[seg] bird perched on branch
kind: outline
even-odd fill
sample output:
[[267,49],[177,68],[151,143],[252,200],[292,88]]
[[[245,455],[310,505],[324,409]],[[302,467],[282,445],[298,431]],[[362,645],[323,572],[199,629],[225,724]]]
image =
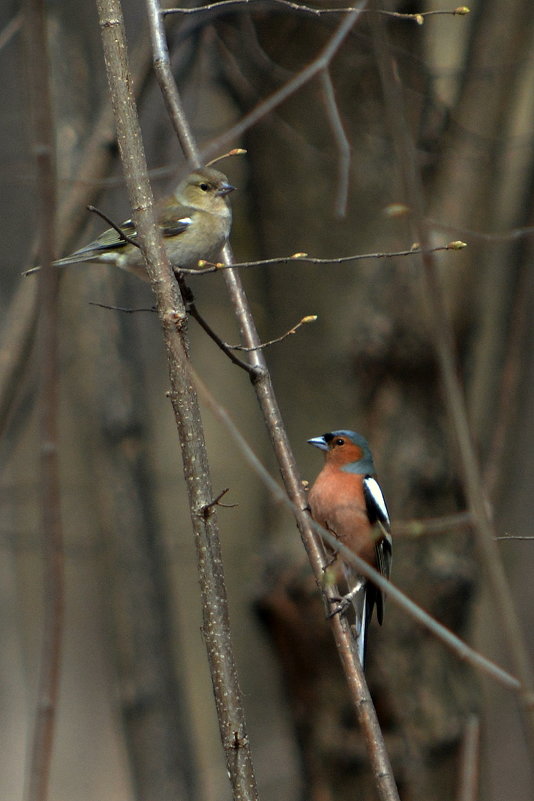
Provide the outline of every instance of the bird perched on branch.
[[[391,565],[392,547],[389,516],[382,492],[376,478],[373,459],[367,440],[357,433],[349,430],[335,430],[307,441],[325,452],[325,464],[309,492],[309,506],[313,519],[330,532],[344,545],[375,568],[384,576],[389,578]],[[342,598],[333,613],[344,613],[352,602],[356,613],[355,627],[358,655],[363,668],[366,646],[367,629],[375,605],[379,624],[383,619],[384,597],[382,592],[363,576],[359,574],[355,566],[343,560],[342,571],[338,569],[336,579],[344,574],[349,592]],[[334,564],[338,566],[343,557],[334,553]],[[328,544],[328,551],[333,552],[332,547]]]
[[[232,218],[228,195],[234,188],[223,173],[211,167],[204,167],[194,171],[182,180],[173,194],[158,202],[155,209],[157,221],[163,237],[169,260],[174,267],[193,269],[197,267],[199,260],[215,261],[229,236]],[[118,227],[125,237],[113,228],[107,229],[95,240],[69,255],[52,263],[59,267],[82,262],[110,263],[134,274],[146,281],[149,280],[141,250],[135,245],[138,235],[132,220],[127,220]],[[39,266],[26,271],[25,275],[39,271]]]

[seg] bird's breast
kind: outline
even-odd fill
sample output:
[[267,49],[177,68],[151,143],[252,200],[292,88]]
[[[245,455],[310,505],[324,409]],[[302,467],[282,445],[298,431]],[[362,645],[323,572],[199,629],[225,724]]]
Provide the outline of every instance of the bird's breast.
[[327,465],[319,475],[308,495],[309,506],[314,520],[328,530],[340,541],[371,564],[376,562],[375,543],[372,527],[368,518],[362,484],[362,476],[329,469]]

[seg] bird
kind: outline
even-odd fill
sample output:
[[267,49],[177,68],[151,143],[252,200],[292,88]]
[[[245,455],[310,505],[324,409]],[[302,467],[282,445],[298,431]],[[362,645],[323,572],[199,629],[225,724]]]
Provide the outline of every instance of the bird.
[[[155,208],[157,222],[163,237],[168,257],[174,268],[196,269],[200,260],[213,261],[218,258],[221,250],[228,239],[231,227],[232,215],[228,196],[235,189],[223,173],[211,167],[202,167],[193,171],[179,183],[174,193],[159,201]],[[145,281],[149,280],[141,250],[119,234],[114,228],[109,228],[93,241],[69,255],[53,262],[53,266],[60,267],[82,262],[110,263],[135,275]],[[138,235],[133,221],[129,218],[118,227],[131,241],[136,241]],[[41,267],[35,267],[26,271],[23,275],[35,274]]]
[[[309,439],[308,443],[322,450],[325,455],[325,463],[309,491],[308,503],[312,518],[352,551],[378,570],[380,574],[389,579],[392,559],[392,544],[389,515],[382,491],[377,480],[373,458],[368,442],[362,435],[350,430],[340,429]],[[352,603],[356,614],[355,630],[357,654],[363,669],[366,651],[367,630],[375,607],[378,621],[382,625],[384,608],[384,594],[364,576],[360,575],[354,565],[342,560],[342,570],[336,569],[336,576],[344,575],[348,591],[332,614],[345,613]],[[327,547],[338,566],[337,555],[331,545],[327,543]]]

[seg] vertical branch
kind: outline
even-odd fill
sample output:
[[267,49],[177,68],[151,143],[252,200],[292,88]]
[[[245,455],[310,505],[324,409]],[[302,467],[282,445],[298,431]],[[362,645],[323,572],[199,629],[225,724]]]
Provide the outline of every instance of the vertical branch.
[[459,469],[473,522],[480,556],[484,566],[492,598],[496,605],[504,637],[516,672],[521,682],[523,708],[532,759],[534,760],[534,689],[531,666],[525,643],[496,541],[496,534],[484,493],[480,471],[472,441],[467,415],[466,405],[456,363],[453,331],[447,312],[444,291],[430,247],[430,237],[425,221],[422,185],[417,166],[417,157],[404,112],[402,87],[389,50],[386,31],[380,15],[373,15],[372,21],[375,53],[380,75],[390,129],[396,150],[406,198],[412,210],[415,241],[419,242],[422,250],[421,257],[422,275],[432,323],[432,333],[445,393],[446,404],[459,458]]
[[478,798],[480,763],[480,720],[476,715],[472,714],[467,721],[465,728],[461,751],[460,760],[459,780],[456,801],[474,801]]
[[172,273],[154,217],[152,196],[131,84],[122,12],[120,0],[97,0],[106,67],[115,114],[118,140],[135,223],[139,234],[156,298],[169,362],[170,394],[178,430],[198,558],[203,612],[203,631],[207,649],[223,747],[225,751],[227,768],[235,801],[251,801],[258,798],[236,666],[231,642],[227,600],[217,520],[198,401],[190,376],[186,316],[176,282]]
[[[325,564],[324,551],[320,537],[315,534],[306,510],[307,504],[300,476],[279,409],[271,379],[262,350],[258,349],[250,352],[250,365],[255,368],[253,383],[288,496],[294,505],[296,521],[318,584],[322,588]],[[398,794],[383,737],[363,672],[353,649],[353,642],[347,623],[335,615],[330,621],[357,718],[361,726],[377,788],[381,801],[398,801]],[[245,345],[256,349],[260,342],[249,304],[237,270],[224,270],[224,276]],[[156,60],[162,64],[169,61],[162,25],[161,14],[157,0],[147,0],[153,41],[156,48]],[[357,8],[351,12],[341,24],[321,55],[326,65],[358,18],[361,10]],[[198,152],[186,118],[177,114],[173,119],[180,141],[188,143],[186,153],[196,161]],[[170,109],[175,105],[179,94],[169,69],[161,67],[160,83],[164,96],[168,93],[170,98],[165,101]],[[320,68],[322,60],[298,74],[287,86],[287,92],[293,91],[312,77]],[[226,264],[232,264],[231,248],[227,244],[223,252]]]
[[157,0],[147,0],[147,10],[153,55],[153,66],[169,116],[184,153],[193,167],[199,167],[201,163],[200,155],[187,120],[181,99],[173,77],[161,11]]
[[44,801],[47,797],[59,687],[64,596],[63,575],[63,549],[60,513],[60,499],[58,457],[58,272],[51,267],[55,254],[55,231],[56,201],[54,135],[48,61],[46,19],[43,0],[25,0],[25,23],[34,151],[37,173],[37,196],[40,228],[39,245],[40,264],[43,268],[39,279],[40,399],[41,518],[44,561],[44,599],[43,630],[36,716],[31,747],[27,791],[29,801]]

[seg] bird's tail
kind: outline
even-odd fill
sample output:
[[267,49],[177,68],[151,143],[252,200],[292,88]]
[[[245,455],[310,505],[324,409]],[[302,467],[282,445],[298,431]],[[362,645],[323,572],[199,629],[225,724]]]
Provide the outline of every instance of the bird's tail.
[[[81,253],[78,255],[74,254],[54,261],[52,264],[55,267],[64,267],[73,264],[79,263],[88,262],[87,253]],[[40,271],[42,267],[38,266],[35,266],[23,272],[22,275],[25,277]]]
[[367,638],[367,632],[373,609],[372,588],[364,577],[356,574],[347,567],[345,574],[349,589],[348,597],[349,597],[355,612],[354,632],[358,657],[363,669],[365,661]]

